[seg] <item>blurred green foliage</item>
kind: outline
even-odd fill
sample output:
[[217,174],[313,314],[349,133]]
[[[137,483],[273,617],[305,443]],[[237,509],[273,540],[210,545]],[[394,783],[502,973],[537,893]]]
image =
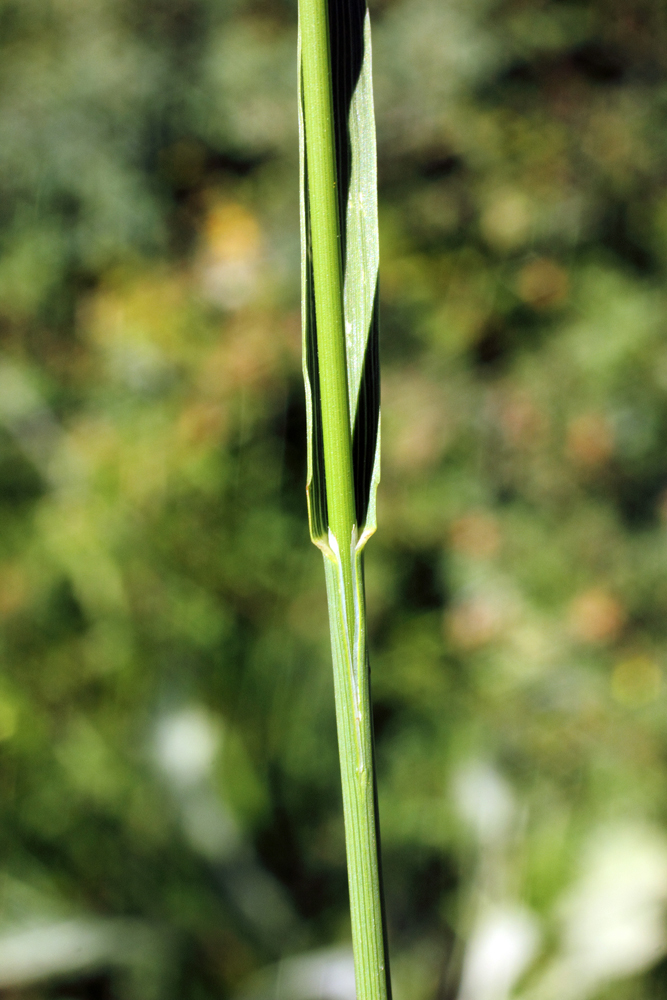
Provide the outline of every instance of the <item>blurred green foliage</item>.
[[[282,0],[0,0],[0,217],[0,996],[228,998],[244,991],[251,974],[286,955],[347,943],[349,925],[322,562],[308,540],[305,506],[305,419],[299,355],[295,4]],[[412,1000],[653,1000],[667,985],[662,915],[667,883],[667,15],[657,0],[378,0],[373,9],[381,205],[384,448],[378,535],[369,548],[367,571],[387,897],[397,996]],[[35,927],[69,929],[80,956],[67,967],[66,935],[41,973],[36,939],[11,937]]]

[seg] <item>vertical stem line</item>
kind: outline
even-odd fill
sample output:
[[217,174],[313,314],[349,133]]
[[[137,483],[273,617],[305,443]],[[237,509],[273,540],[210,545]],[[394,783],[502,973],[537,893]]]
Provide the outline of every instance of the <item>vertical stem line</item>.
[[388,1000],[390,996],[381,889],[368,663],[367,654],[362,559],[356,549],[357,537],[343,297],[343,278],[337,192],[335,144],[327,0],[299,0],[302,96],[307,170],[307,191],[311,240],[329,542],[324,551],[334,673],[337,725],[342,784],[357,1000]]

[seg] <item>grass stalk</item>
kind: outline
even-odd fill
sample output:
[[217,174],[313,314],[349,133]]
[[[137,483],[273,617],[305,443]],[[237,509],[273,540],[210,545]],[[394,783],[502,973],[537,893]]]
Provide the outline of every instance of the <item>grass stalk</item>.
[[[377,221],[375,203],[374,127],[370,86],[370,40],[366,8],[353,0],[299,0],[304,348],[309,435],[309,515],[313,540],[323,551],[329,610],[355,968],[358,1000],[386,1000],[391,996],[383,909],[363,571],[363,546],[374,529],[374,496],[379,474],[379,381],[376,346]],[[349,125],[352,108],[357,131]]]

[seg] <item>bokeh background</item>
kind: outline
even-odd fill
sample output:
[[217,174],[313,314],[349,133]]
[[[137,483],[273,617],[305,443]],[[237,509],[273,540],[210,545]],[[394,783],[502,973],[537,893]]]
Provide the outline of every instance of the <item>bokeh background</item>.
[[[6,1000],[224,1000],[353,1000],[341,808],[322,561],[308,539],[305,503],[305,415],[300,365],[295,3],[291,0],[0,0],[0,996]],[[667,6],[654,0],[374,0],[373,18],[382,240],[383,466],[377,531],[366,561],[389,932],[397,1000],[656,1000],[667,991],[667,704]]]

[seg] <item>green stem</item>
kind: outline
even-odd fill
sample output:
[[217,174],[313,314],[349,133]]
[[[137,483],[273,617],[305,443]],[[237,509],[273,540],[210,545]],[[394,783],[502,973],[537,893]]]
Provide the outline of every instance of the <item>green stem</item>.
[[327,0],[299,0],[302,86],[308,177],[308,190],[312,253],[329,539],[324,553],[333,658],[337,724],[342,784],[353,943],[358,1000],[387,1000],[390,994],[381,887],[364,596],[362,556],[358,553],[343,302],[343,282],[336,184],[336,169]]
[[[344,572],[341,561],[325,557],[325,566],[334,670],[335,700],[343,797],[352,933],[357,993],[357,1000],[390,1000],[391,994],[383,908],[371,715],[369,674],[366,640],[362,555],[356,554],[353,564],[355,605],[352,610],[344,602],[345,587],[340,579]],[[351,616],[354,620],[354,640],[351,644],[347,638]]]

